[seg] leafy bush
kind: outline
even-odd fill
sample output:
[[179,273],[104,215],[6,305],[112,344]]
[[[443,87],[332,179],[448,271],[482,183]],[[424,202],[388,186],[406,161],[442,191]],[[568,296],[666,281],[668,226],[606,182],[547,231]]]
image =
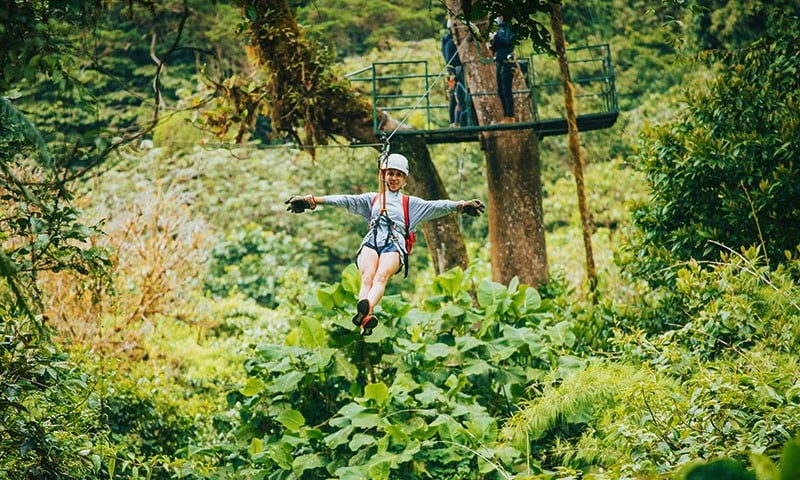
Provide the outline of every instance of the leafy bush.
[[79,221],[80,213],[70,202],[72,194],[60,180],[60,172],[56,169],[39,133],[22,114],[0,97],[0,239],[0,452],[0,470],[10,479],[77,479],[89,477],[100,469],[100,456],[106,436],[98,422],[95,408],[96,396],[92,390],[94,379],[80,364],[73,361],[52,341],[53,331],[46,318],[37,278],[43,272],[101,275],[109,262],[107,251],[89,243],[98,233],[97,226],[89,226]]
[[308,290],[307,279],[308,260],[305,253],[311,249],[310,241],[292,237],[283,232],[264,231],[259,225],[251,224],[240,231],[227,237],[212,248],[209,271],[205,281],[205,288],[217,296],[225,297],[238,290],[264,307],[274,308],[278,306],[278,299],[285,283],[288,289],[299,280],[285,282],[294,271],[300,272],[300,282]]
[[119,475],[128,478],[139,478],[140,473],[148,478],[165,479],[173,478],[172,463],[179,464],[179,451],[189,445],[198,432],[192,412],[186,410],[185,404],[178,398],[172,398],[169,392],[153,383],[147,381],[124,378],[126,374],[122,373],[113,382],[101,405],[102,420],[109,433],[109,440],[116,450],[115,455],[104,460],[105,467],[109,472],[109,476]]
[[713,480],[721,478],[732,480],[788,480],[800,478],[800,439],[794,439],[784,445],[779,466],[767,458],[757,453],[750,454],[750,459],[753,466],[753,471],[746,470],[742,463],[727,458],[723,458],[705,462],[697,462],[684,469],[675,476],[676,480]]
[[460,478],[492,477],[491,471],[507,477],[507,469],[522,453],[499,441],[497,420],[514,408],[512,400],[523,393],[530,380],[543,378],[552,367],[577,368],[577,363],[558,353],[575,342],[566,325],[552,321],[535,290],[515,282],[507,287],[485,280],[478,285],[475,306],[467,290],[473,279],[458,268],[435,278],[435,295],[427,299],[424,310],[415,309],[395,296],[386,297],[377,310],[382,322],[371,337],[360,337],[350,324],[359,277],[352,265],[342,274],[342,282],[317,289],[316,299],[310,296],[307,310],[298,314],[285,345],[262,345],[247,363],[249,379],[243,387],[229,395],[229,404],[239,410],[243,424],[238,434],[239,448],[229,453],[229,461],[247,478],[258,478],[269,473],[298,478],[386,478],[397,475],[411,479],[433,477]]
[[102,426],[96,409],[98,397],[93,390],[95,379],[77,363],[41,336],[46,327],[2,309],[0,315],[0,417],[0,469],[8,479],[88,479],[101,469],[101,456],[107,451],[107,432]]
[[800,58],[796,55],[797,21],[788,18],[750,48],[732,53],[708,56],[712,60],[720,60],[722,69],[708,88],[691,92],[688,99],[687,114],[677,122],[654,128],[647,133],[638,164],[647,177],[653,196],[649,203],[640,205],[634,212],[634,221],[642,231],[633,247],[635,272],[655,282],[667,281],[663,266],[692,258],[713,261],[719,259],[721,243],[733,249],[758,245],[774,267],[783,261],[785,251],[793,251],[800,243],[800,203],[800,168],[796,161],[800,153],[796,139],[800,133],[800,75]]

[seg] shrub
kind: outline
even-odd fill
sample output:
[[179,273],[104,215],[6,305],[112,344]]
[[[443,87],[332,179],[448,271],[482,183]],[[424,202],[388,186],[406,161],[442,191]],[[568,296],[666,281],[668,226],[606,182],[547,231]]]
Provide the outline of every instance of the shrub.
[[638,166],[645,174],[652,192],[652,200],[635,208],[634,220],[640,231],[632,247],[631,270],[658,284],[675,282],[663,266],[690,259],[713,261],[719,259],[722,244],[735,250],[757,245],[773,266],[784,262],[784,252],[794,250],[800,242],[800,169],[796,160],[800,155],[800,144],[794,140],[800,135],[800,57],[796,56],[797,21],[786,18],[749,48],[729,53],[710,54],[707,59],[720,62],[720,72],[707,88],[689,91],[686,115],[676,122],[656,127],[646,132]]

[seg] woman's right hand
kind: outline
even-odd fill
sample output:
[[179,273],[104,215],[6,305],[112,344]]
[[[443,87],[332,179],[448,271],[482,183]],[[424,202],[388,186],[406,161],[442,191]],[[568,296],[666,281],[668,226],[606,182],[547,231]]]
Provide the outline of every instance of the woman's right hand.
[[308,195],[306,196],[293,196],[286,200],[284,204],[288,204],[287,211],[294,213],[303,213],[307,209],[312,210],[316,208],[316,203],[312,195]]

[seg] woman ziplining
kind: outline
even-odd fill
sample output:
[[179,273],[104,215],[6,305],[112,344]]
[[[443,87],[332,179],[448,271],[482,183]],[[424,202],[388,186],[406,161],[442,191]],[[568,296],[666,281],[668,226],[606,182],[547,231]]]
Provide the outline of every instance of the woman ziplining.
[[379,191],[355,195],[293,196],[284,202],[289,205],[287,211],[298,213],[315,209],[317,205],[326,204],[345,208],[352,213],[362,215],[368,222],[368,229],[356,254],[356,265],[360,271],[361,285],[358,297],[357,310],[352,320],[360,329],[361,335],[370,335],[378,323],[373,310],[384,294],[389,278],[405,267],[407,273],[408,257],[414,238],[414,228],[421,222],[438,218],[455,211],[473,216],[479,215],[485,211],[485,205],[477,199],[467,201],[437,200],[424,200],[418,197],[405,195],[400,192],[406,183],[409,170],[407,157],[399,154],[392,154],[379,164],[380,178]]

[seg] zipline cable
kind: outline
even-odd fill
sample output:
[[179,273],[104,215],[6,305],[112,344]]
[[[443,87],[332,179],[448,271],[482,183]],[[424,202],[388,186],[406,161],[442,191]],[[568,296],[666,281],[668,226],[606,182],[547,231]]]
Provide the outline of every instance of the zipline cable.
[[446,65],[439,73],[428,88],[418,99],[406,115],[388,135],[383,131],[381,135],[382,149],[378,158],[379,184],[379,194],[381,197],[381,213],[386,213],[386,195],[385,166],[386,168],[390,147],[390,140],[399,129],[414,112],[429,94],[443,76],[453,60],[458,54],[458,47],[447,61]]
[[447,68],[458,54],[458,47],[452,56],[448,60],[444,68],[442,69],[428,88],[422,95],[420,95],[417,101],[401,121],[397,125],[384,141],[385,145],[388,146],[391,139],[400,127],[405,124],[406,120],[410,117],[419,106],[424,99],[428,96],[447,70]]

